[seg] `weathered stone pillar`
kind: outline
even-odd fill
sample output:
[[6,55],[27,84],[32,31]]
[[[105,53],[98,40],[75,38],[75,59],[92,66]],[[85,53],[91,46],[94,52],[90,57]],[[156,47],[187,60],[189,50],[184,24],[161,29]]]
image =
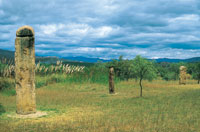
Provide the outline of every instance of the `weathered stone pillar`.
[[16,91],[17,95],[16,96],[17,114],[22,114],[24,115],[29,114],[36,113],[36,109],[35,90],[35,48],[34,31],[32,27],[28,26],[24,26],[20,28],[19,28],[16,33],[15,48],[15,75],[16,87]]
[[182,84],[186,84],[187,74],[187,68],[184,66],[180,66],[180,70],[179,79],[179,84],[181,85]]
[[115,90],[114,92],[114,69],[111,65],[111,67],[109,67],[109,92],[110,94],[114,94]]

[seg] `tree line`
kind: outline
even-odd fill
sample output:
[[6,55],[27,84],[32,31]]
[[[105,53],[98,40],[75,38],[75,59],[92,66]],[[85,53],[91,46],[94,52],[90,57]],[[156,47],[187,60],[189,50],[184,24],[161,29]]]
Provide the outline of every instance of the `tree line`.
[[197,80],[198,85],[200,82],[200,62],[192,63],[182,63],[184,62],[176,63],[170,63],[164,62],[156,63],[155,61],[149,60],[138,55],[133,59],[129,60],[127,59],[123,59],[123,56],[120,56],[118,60],[114,60],[111,62],[106,63],[105,66],[110,67],[110,66],[114,67],[115,76],[121,80],[124,80],[135,79],[139,81],[140,89],[140,96],[142,96],[142,88],[143,90],[142,82],[143,80],[147,80],[151,81],[158,78],[168,81],[171,80],[177,80],[179,79],[179,75],[180,69],[179,71],[180,66],[184,66],[188,68],[187,69],[188,76],[191,76],[191,78]]
[[195,62],[187,63],[181,62],[177,63],[161,62],[158,63],[152,60],[149,60],[138,55],[133,59],[129,60],[127,59],[123,59],[123,56],[120,56],[118,60],[113,60],[112,62],[108,62],[106,65],[110,66],[111,64],[114,68],[116,77],[120,78],[120,80],[126,80],[133,79],[133,78],[137,80],[141,78],[148,80],[152,80],[158,78],[160,78],[167,81],[174,80],[178,80],[179,78],[179,70],[180,66],[184,66],[187,67],[187,73],[191,75],[191,79],[197,80],[197,83],[200,83],[200,62]]

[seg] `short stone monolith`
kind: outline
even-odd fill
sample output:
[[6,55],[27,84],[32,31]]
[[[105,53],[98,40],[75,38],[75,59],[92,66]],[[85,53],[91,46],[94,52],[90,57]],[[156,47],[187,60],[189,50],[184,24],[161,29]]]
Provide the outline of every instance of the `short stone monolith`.
[[109,92],[110,94],[114,94],[115,93],[114,88],[114,68],[113,67],[109,67]]
[[187,74],[187,68],[184,66],[180,66],[180,70],[179,79],[179,83],[180,85],[183,84],[185,85],[186,84]]
[[16,109],[17,114],[25,115],[30,114],[36,113],[36,107],[35,88],[35,44],[34,31],[32,27],[28,26],[24,26],[20,28],[19,28],[16,33],[15,46],[15,71],[16,91],[16,101],[17,111]]

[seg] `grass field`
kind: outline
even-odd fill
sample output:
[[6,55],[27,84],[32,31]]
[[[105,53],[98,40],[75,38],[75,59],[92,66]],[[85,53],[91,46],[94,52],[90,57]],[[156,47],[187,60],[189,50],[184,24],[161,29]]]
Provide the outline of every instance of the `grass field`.
[[85,83],[80,84],[76,83],[56,83],[36,89],[37,105],[37,110],[45,111],[49,114],[47,116],[35,119],[18,119],[7,117],[8,114],[14,113],[16,109],[15,104],[15,96],[8,96],[0,93],[0,132],[58,132],[62,131],[77,132],[141,132],[200,132],[200,85],[197,84],[179,85],[177,81],[173,81],[169,82],[163,81],[144,82],[144,89],[142,98],[139,97],[139,85],[134,81],[120,82],[115,85],[117,95],[108,95],[108,86],[103,84]]

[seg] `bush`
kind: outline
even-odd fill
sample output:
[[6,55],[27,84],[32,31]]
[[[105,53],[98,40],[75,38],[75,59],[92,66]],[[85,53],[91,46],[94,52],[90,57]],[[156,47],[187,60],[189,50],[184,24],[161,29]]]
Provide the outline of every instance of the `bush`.
[[1,93],[7,96],[11,96],[16,95],[15,86],[14,80],[12,79],[0,78],[0,92],[3,92]]
[[0,104],[0,115],[6,112],[3,106]]
[[13,80],[2,78],[0,78],[0,91],[1,91],[9,89],[14,89],[15,85],[15,82],[14,84]]

